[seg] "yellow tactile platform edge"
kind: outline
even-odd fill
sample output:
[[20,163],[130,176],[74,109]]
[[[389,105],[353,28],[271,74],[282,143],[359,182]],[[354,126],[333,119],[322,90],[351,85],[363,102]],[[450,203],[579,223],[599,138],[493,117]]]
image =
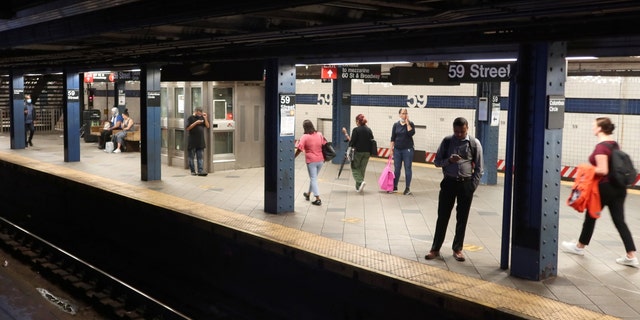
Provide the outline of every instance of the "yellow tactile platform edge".
[[300,261],[322,266],[325,270],[356,278],[361,282],[372,285],[458,313],[463,310],[470,316],[476,316],[488,308],[509,316],[526,319],[547,319],[551,320],[566,319],[619,319],[614,317],[554,300],[516,289],[503,286],[394,256],[298,230],[209,206],[197,203],[156,191],[139,187],[78,171],[58,165],[49,164],[17,155],[0,152],[0,161],[8,162],[65,178],[118,194],[129,194],[131,198],[215,223],[238,232],[234,235],[238,241],[259,246],[276,254],[288,254]]

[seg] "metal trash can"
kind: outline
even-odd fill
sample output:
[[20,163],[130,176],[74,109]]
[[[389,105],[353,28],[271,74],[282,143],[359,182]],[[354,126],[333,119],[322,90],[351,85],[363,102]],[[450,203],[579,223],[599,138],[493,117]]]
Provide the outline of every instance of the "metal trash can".
[[97,142],[99,138],[97,135],[91,135],[91,127],[100,125],[101,112],[97,109],[91,109],[89,110],[83,110],[83,115],[82,119],[84,140],[86,142]]

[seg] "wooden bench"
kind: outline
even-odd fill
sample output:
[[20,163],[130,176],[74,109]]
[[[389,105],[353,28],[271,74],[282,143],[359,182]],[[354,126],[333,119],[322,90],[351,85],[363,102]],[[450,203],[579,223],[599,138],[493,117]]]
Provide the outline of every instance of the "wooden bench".
[[103,126],[91,126],[90,129],[90,133],[91,135],[100,136],[102,129],[103,131]]
[[[128,131],[124,139],[124,148],[127,152],[131,151],[140,152],[140,142],[141,138],[140,125],[135,124],[132,131]],[[112,130],[112,136],[113,136],[123,130]]]

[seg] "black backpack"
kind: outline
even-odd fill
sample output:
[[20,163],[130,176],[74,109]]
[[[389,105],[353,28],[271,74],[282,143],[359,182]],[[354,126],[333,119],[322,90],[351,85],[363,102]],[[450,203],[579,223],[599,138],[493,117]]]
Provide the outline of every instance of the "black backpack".
[[614,145],[609,143],[605,143],[611,150],[611,155],[609,163],[609,173],[608,175],[610,183],[616,186],[625,188],[634,184],[637,177],[637,171],[634,167],[633,162],[628,154],[623,151],[619,147],[614,147]]

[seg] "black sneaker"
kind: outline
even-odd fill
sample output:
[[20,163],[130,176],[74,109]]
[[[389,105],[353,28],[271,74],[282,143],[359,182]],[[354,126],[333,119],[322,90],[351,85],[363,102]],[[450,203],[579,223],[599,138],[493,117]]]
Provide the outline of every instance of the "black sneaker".
[[206,172],[202,172],[197,174],[199,176],[206,176],[209,174]]
[[409,188],[407,188],[405,189],[403,194],[406,195],[410,195],[412,194]]

